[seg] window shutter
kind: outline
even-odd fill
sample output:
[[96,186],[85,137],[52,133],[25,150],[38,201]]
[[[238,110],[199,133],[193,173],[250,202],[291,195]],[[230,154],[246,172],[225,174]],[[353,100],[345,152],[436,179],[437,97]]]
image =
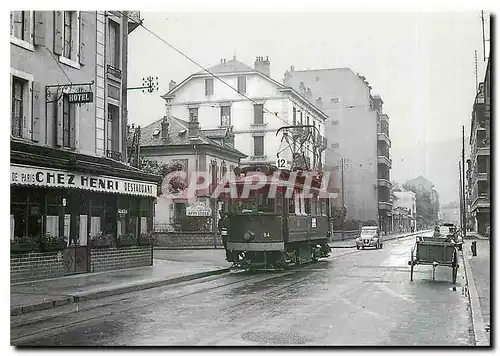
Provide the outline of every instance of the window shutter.
[[76,105],[72,105],[74,106],[70,109],[70,121],[69,119],[70,127],[69,133],[70,143],[70,147],[73,149],[77,148],[76,147],[76,134],[75,136],[76,130]]
[[24,24],[23,23],[24,28],[23,39],[26,41],[31,43],[32,42],[32,38],[30,38],[30,13],[32,12],[28,11],[23,11],[24,15],[24,20],[23,18]]
[[63,50],[62,43],[62,28],[63,22],[62,24],[63,15],[62,11],[55,11],[54,14],[54,41],[53,50],[55,54],[61,55]]
[[43,11],[35,11],[33,16],[34,20],[34,36],[33,41],[34,45],[44,46],[45,44],[45,31],[44,16],[45,12]]
[[31,137],[33,141],[38,142],[40,133],[40,121],[42,106],[42,87],[40,82],[33,82],[33,89],[32,93],[33,97],[32,104],[32,137]]
[[55,134],[56,146],[63,146],[63,100],[61,96],[61,99],[55,103]]
[[84,12],[80,10],[79,15],[79,62],[82,66],[86,64],[86,54],[85,33],[85,29],[87,25],[85,19]]

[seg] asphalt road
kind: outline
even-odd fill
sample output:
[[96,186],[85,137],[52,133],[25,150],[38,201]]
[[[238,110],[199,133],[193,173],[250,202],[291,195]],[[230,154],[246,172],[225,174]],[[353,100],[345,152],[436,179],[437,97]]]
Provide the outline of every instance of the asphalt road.
[[11,318],[11,345],[44,346],[127,346],[254,345],[268,346],[311,345],[353,346],[364,345],[473,345],[467,299],[462,288],[465,283],[463,266],[460,267],[455,292],[451,280],[451,268],[437,267],[436,280],[432,281],[432,266],[416,266],[413,283],[409,279],[408,257],[415,237],[385,243],[383,250],[335,249],[329,260],[284,272],[262,274],[234,273],[61,307]]

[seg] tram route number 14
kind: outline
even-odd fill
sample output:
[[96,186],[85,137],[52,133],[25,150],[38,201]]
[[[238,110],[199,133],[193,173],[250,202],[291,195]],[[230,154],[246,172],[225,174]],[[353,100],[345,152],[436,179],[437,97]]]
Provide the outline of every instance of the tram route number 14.
[[279,169],[290,169],[290,165],[288,161],[284,158],[278,158],[276,161],[276,167]]

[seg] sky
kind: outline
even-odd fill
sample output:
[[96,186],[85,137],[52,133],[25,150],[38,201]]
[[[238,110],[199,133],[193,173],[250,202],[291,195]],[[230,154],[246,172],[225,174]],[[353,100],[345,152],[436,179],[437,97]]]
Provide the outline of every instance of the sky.
[[[465,135],[469,137],[471,112],[476,88],[474,51],[477,51],[478,82],[483,81],[486,64],[483,60],[483,47],[480,11],[442,12],[331,12],[296,12],[292,13],[262,12],[202,12],[141,12],[145,27],[206,68],[219,64],[221,58],[230,59],[235,55],[238,60],[252,66],[256,56],[269,56],[271,63],[271,77],[281,82],[285,71],[293,65],[296,70],[347,67],[366,77],[372,87],[372,94],[379,94],[384,102],[384,110],[390,118],[391,153],[393,161],[391,179],[402,183],[421,175],[434,182],[442,204],[458,199],[458,163],[461,153],[462,125],[465,125]],[[170,79],[179,82],[201,69],[140,26],[129,37],[129,58],[128,87],[141,86],[143,77],[152,76],[159,78],[159,91],[150,94],[130,90],[128,97],[129,122],[145,126],[165,115],[164,100],[159,97],[167,92]],[[486,39],[489,38],[489,24],[486,20]]]

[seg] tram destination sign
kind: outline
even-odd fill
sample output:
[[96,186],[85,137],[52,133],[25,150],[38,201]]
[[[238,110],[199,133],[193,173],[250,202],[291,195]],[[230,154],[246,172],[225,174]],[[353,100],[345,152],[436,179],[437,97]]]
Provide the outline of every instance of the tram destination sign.
[[68,94],[68,99],[69,103],[76,104],[85,103],[89,103],[93,102],[93,92],[74,92],[76,93],[72,93]]
[[72,188],[110,193],[134,195],[157,197],[157,184],[150,182],[133,180],[114,177],[88,174],[77,172],[73,172],[55,169],[11,164],[11,185],[23,185],[59,188]]

